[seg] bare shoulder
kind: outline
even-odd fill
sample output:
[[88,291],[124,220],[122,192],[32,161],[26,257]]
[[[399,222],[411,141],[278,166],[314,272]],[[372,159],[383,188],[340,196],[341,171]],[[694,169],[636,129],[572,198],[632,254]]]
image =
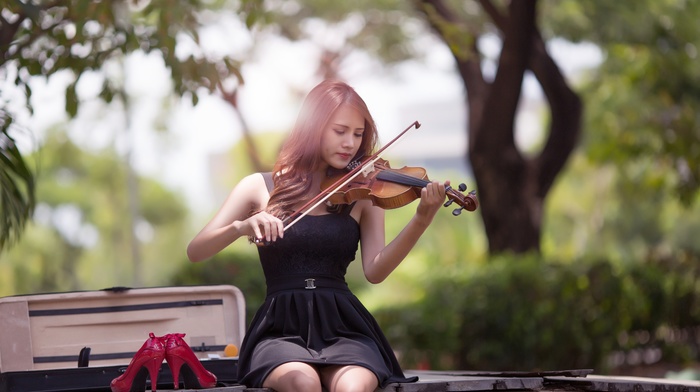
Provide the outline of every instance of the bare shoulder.
[[269,196],[265,180],[261,173],[253,173],[241,179],[234,189],[233,193],[234,193],[239,197],[246,199],[250,203],[260,208],[266,206]]
[[251,190],[256,190],[259,188],[266,189],[265,185],[265,181],[262,173],[254,173],[244,177],[238,184],[238,187],[242,187]]
[[351,212],[351,215],[358,223],[362,223],[363,220],[368,220],[374,217],[378,217],[383,219],[383,210],[380,208],[373,205],[371,201],[366,199],[362,199],[357,201]]

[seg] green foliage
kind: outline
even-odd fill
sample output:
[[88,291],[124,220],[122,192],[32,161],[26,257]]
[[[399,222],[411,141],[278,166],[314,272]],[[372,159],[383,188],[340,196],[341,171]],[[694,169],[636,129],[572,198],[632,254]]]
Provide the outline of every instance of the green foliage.
[[556,2],[556,7],[550,4],[553,16],[546,21],[558,35],[576,40],[585,40],[597,44],[604,52],[605,60],[600,68],[590,75],[584,91],[587,109],[585,146],[591,157],[600,162],[611,162],[617,164],[630,181],[638,185],[655,187],[658,182],[669,182],[674,185],[676,195],[687,205],[692,203],[700,186],[700,135],[697,125],[700,121],[696,108],[700,103],[700,71],[697,66],[700,35],[697,19],[700,14],[700,3],[680,0],[646,0],[627,4],[604,1],[572,1]]
[[[48,76],[62,69],[70,69],[78,78],[87,70],[98,70],[108,61],[134,51],[156,51],[161,53],[167,66],[171,70],[176,92],[181,95],[189,92],[196,101],[197,89],[204,87],[212,92],[224,80],[231,76],[241,79],[237,63],[231,59],[210,59],[192,55],[183,59],[176,57],[176,46],[178,39],[190,38],[196,46],[200,45],[198,30],[208,18],[204,12],[211,4],[205,1],[191,0],[110,1],[71,0],[58,3],[45,4],[32,2],[12,1],[5,9],[7,15],[2,19],[6,22],[3,28],[5,41],[0,42],[0,67],[12,62],[17,69],[15,84],[22,86],[26,85],[30,76],[42,75]],[[74,115],[78,110],[74,83],[67,91],[67,112]],[[102,95],[108,103],[119,89],[105,80]],[[255,9],[256,0],[241,1],[242,11]]]
[[[700,321],[700,287],[697,283],[700,272],[700,254],[695,235],[700,227],[700,206],[685,210],[670,191],[671,184],[660,183],[654,192],[634,187],[610,165],[598,166],[582,153],[577,153],[549,196],[544,220],[542,256],[503,256],[486,259],[481,229],[472,226],[474,219],[468,215],[455,219],[439,213],[419,245],[385,283],[363,289],[360,296],[372,309],[405,367],[429,366],[434,369],[541,370],[572,368],[594,368],[599,373],[625,365],[649,364],[659,361],[680,365],[697,360],[697,326]],[[387,232],[401,225],[401,219],[388,215]]]
[[402,355],[403,362],[410,367],[427,361],[433,369],[513,370],[524,371],[581,368],[594,368],[599,372],[609,371],[613,354],[627,352],[634,349],[661,349],[663,361],[682,362],[693,359],[681,348],[697,343],[693,337],[679,340],[677,332],[699,324],[700,288],[687,283],[700,277],[697,256],[693,263],[669,263],[663,260],[620,266],[605,260],[578,260],[575,264],[546,261],[534,256],[523,259],[505,256],[479,268],[471,268],[458,276],[437,278],[428,284],[425,299],[405,307],[382,309],[374,312],[390,340]]
[[[65,111],[72,118],[78,113],[80,104],[75,86],[86,71],[98,71],[106,64],[136,51],[160,53],[170,71],[175,91],[179,96],[189,96],[195,105],[202,88],[211,92],[233,78],[239,84],[243,82],[238,62],[230,58],[211,58],[200,54],[199,28],[212,18],[212,14],[205,12],[210,7],[240,7],[239,14],[247,20],[248,27],[252,27],[260,14],[261,0],[245,0],[233,3],[196,0],[158,0],[126,1],[69,0],[56,2],[39,2],[20,0],[11,0],[3,5],[0,21],[0,75],[13,79],[16,86],[25,92],[28,109],[32,113],[30,80],[34,77],[47,77],[67,69],[75,75],[75,80],[66,89]],[[2,224],[0,228],[0,252],[11,237],[19,236],[34,206],[34,176],[15,147],[10,133],[14,115],[4,103],[0,103],[0,156],[4,157],[0,164],[0,176],[3,180],[2,194]],[[106,102],[123,95],[121,84],[105,77],[100,97]],[[192,42],[192,52],[186,56],[176,56],[176,45],[184,41]]]
[[611,164],[597,165],[581,152],[572,157],[568,170],[550,196],[545,214],[546,229],[543,236],[542,247],[544,253],[555,257],[568,259],[591,256],[615,260],[641,260],[652,250],[661,247],[668,247],[673,236],[670,231],[675,223],[684,221],[691,216],[683,216],[670,185],[662,180],[655,184],[621,173]]
[[[0,251],[9,243],[17,239],[22,231],[35,206],[35,180],[30,169],[21,155],[13,139],[8,133],[3,131],[0,135]],[[13,121],[6,111],[0,109],[0,128],[9,130]]]
[[[474,18],[465,13],[460,15],[460,20],[469,20],[469,23],[459,23],[454,20],[445,20],[435,8],[433,4],[424,3],[420,3],[422,12],[424,12],[425,16],[440,32],[445,43],[456,58],[462,61],[468,61],[473,55],[472,51],[479,34],[476,32],[481,29],[476,26],[482,25],[478,18]],[[462,7],[453,8],[458,10]]]
[[[367,52],[389,64],[408,59],[417,55],[416,49],[410,42],[411,38],[415,38],[423,31],[416,28],[420,23],[413,14],[411,2],[392,0],[366,0],[352,1],[305,0],[296,2],[287,1],[280,5],[269,7],[264,19],[268,24],[269,28],[291,40],[308,40],[319,43],[321,49],[341,55],[348,54],[350,47]],[[334,31],[333,35],[341,40],[335,42],[319,39]]]
[[[47,136],[46,145],[28,158],[39,168],[37,179],[37,209],[34,216],[34,224],[28,226],[22,241],[4,254],[0,261],[0,295],[53,291],[100,289],[111,286],[131,286],[137,273],[143,284],[154,285],[162,284],[168,280],[176,261],[183,259],[186,210],[182,201],[152,179],[140,178],[140,209],[136,215],[138,231],[136,244],[132,243],[131,230],[134,223],[127,213],[126,168],[114,152],[104,151],[94,154],[83,151],[75,145],[61,131],[54,131]],[[137,246],[146,262],[140,266],[134,265],[132,251]]]
[[[250,159],[250,152],[246,143],[241,142],[236,144],[226,156],[227,161],[227,165],[230,169],[225,171],[221,179],[214,179],[223,187],[228,190],[232,189],[242,178],[254,172],[254,169]],[[285,134],[278,132],[265,132],[252,135],[252,139],[257,148],[257,152],[261,163],[265,168],[264,170],[271,171],[280,148],[284,140]]]

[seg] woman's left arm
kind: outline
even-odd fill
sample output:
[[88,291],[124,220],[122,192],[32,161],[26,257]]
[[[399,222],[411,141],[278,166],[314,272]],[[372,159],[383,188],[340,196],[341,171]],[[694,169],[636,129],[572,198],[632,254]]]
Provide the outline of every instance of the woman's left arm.
[[360,221],[361,229],[361,251],[364,274],[370,283],[381,283],[405,258],[432,221],[435,215],[445,201],[445,187],[449,182],[444,184],[434,181],[425,186],[421,191],[421,198],[415,214],[404,228],[389,244],[385,246],[385,233],[384,210],[378,207],[367,206],[363,209]]

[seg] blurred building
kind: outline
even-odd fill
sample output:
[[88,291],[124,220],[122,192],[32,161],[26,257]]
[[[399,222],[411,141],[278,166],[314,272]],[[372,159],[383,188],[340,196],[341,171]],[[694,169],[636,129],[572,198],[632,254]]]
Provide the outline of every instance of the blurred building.
[[[399,118],[404,120],[406,126],[413,121],[418,121],[421,125],[420,129],[409,131],[403,140],[390,148],[387,153],[387,159],[394,157],[401,166],[418,166],[426,168],[427,172],[453,172],[471,177],[471,169],[467,157],[467,125],[466,110],[464,102],[460,100],[447,100],[443,101],[427,101],[421,104],[405,105],[399,109]],[[390,141],[393,136],[389,135],[385,141],[382,134],[382,143]],[[392,167],[401,167],[394,164]]]

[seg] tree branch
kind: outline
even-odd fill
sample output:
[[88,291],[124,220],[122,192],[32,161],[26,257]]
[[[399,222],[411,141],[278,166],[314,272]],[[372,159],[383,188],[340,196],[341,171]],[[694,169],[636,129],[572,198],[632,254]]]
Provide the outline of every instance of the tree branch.
[[13,40],[21,24],[26,18],[26,16],[20,13],[17,22],[10,24],[0,14],[0,18],[2,18],[2,24],[0,27],[0,67],[7,61],[7,51],[9,50],[10,44]]
[[[1,14],[0,17],[2,24],[0,27],[0,67],[8,60],[7,56],[7,52],[17,33],[22,23],[34,13],[39,14],[39,13],[60,5],[61,0],[57,0],[43,5],[29,4],[24,4],[20,3],[20,5],[26,12],[17,12],[18,18],[15,22],[10,24]],[[30,35],[29,43],[33,42],[37,35],[38,34]],[[52,25],[49,29],[40,30],[41,33],[52,30],[49,30],[56,26]],[[19,47],[18,54],[25,45]]]
[[508,19],[507,17],[501,14],[501,13],[494,5],[490,0],[478,0],[484,10],[499,30],[504,31],[507,25]]
[[[552,119],[549,130],[549,136],[544,148],[537,159],[538,175],[538,194],[542,196],[548,192],[557,174],[562,168],[576,144],[581,131],[580,126],[582,111],[582,104],[580,98],[570,89],[557,65],[548,53],[540,32],[536,27],[533,36],[532,50],[528,66],[540,84],[549,103]],[[503,30],[507,24],[507,20],[496,8],[490,0],[479,0],[484,9],[499,29]]]
[[530,63],[530,67],[541,86],[550,106],[552,119],[549,129],[549,136],[545,145],[537,160],[539,175],[538,191],[540,195],[546,195],[556,176],[560,172],[577,143],[581,129],[582,103],[579,97],[571,90],[557,65],[548,53],[540,33],[536,30],[533,46],[533,53]]
[[[470,34],[471,40],[468,46],[468,55],[456,52],[454,47],[450,47],[451,52],[456,63],[456,67],[461,77],[468,98],[467,102],[469,109],[468,124],[469,134],[469,149],[473,147],[473,140],[478,132],[479,126],[481,122],[485,98],[489,92],[489,85],[484,79],[481,67],[481,56],[477,48],[478,33],[465,31],[464,34]],[[450,38],[444,30],[445,25],[458,26],[462,24],[453,11],[441,0],[421,0],[416,8],[424,14],[431,28],[446,44],[450,46]]]
[[[470,32],[456,16],[454,12],[441,0],[422,0],[422,5],[417,9],[425,15],[428,22],[433,31],[447,44],[451,51],[456,62],[457,68],[464,81],[464,86],[470,96],[477,91],[483,91],[484,81],[480,66],[480,62],[481,58],[476,46],[478,34],[475,32]],[[450,44],[454,34],[451,34],[444,30],[448,27],[454,27],[453,29],[470,36],[466,38],[462,37],[465,42],[469,39],[468,52],[457,52],[457,48]]]
[[218,83],[218,88],[224,100],[231,105],[231,107],[237,115],[241,124],[243,137],[249,157],[253,166],[254,171],[259,172],[265,171],[265,170],[259,156],[258,150],[256,146],[249,127],[245,119],[238,106],[238,88],[236,88],[231,92],[226,91],[222,84]]
[[523,77],[528,64],[532,45],[532,34],[535,30],[535,8],[536,0],[513,0],[509,6],[509,23],[504,26],[503,35],[503,44],[499,61],[498,69],[485,103],[485,108],[497,108],[501,115],[484,117],[481,125],[481,129],[487,129],[491,132],[499,132],[498,136],[491,135],[487,136],[482,132],[475,135],[473,148],[494,152],[501,152],[505,149],[514,149],[515,145],[513,129],[515,121],[515,114],[520,99]]

